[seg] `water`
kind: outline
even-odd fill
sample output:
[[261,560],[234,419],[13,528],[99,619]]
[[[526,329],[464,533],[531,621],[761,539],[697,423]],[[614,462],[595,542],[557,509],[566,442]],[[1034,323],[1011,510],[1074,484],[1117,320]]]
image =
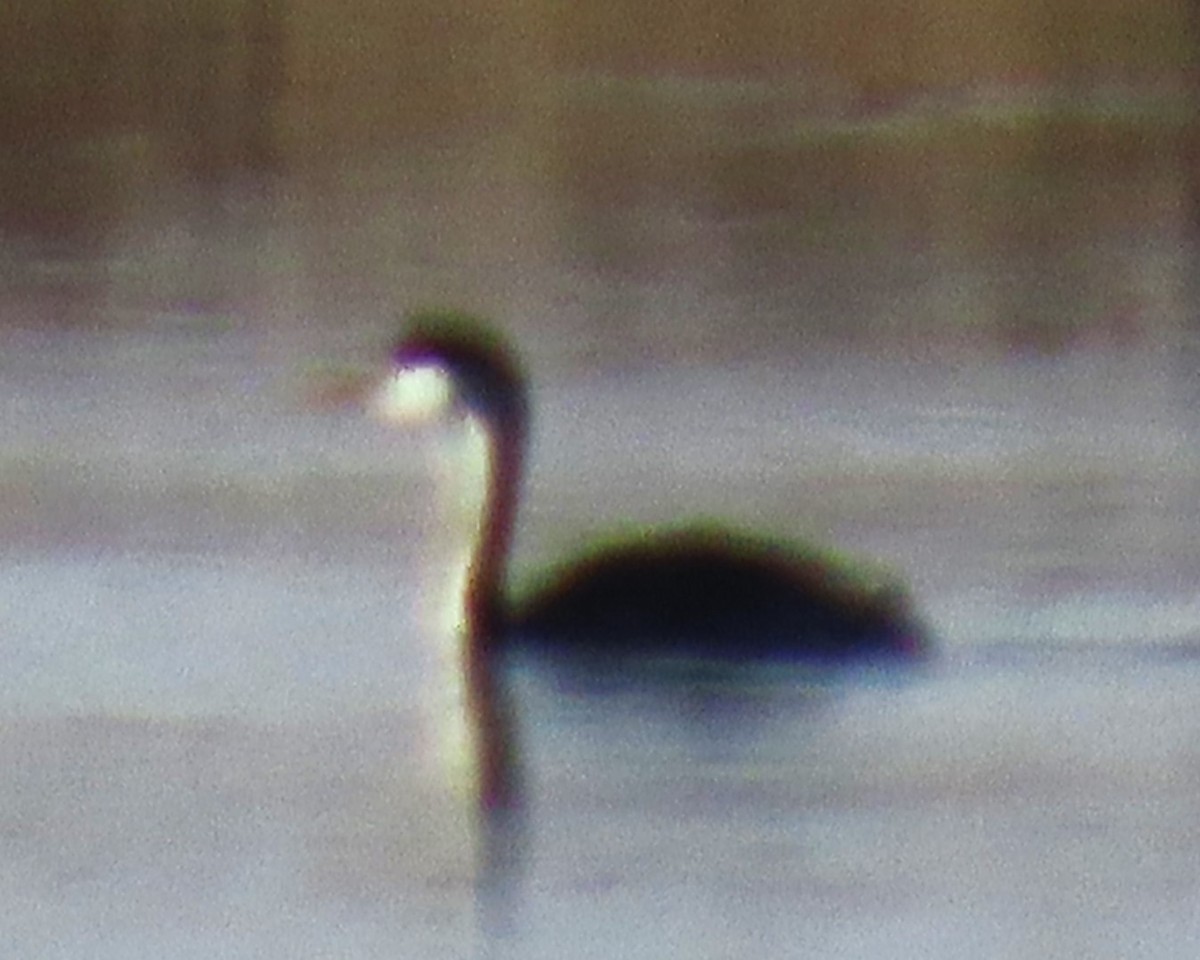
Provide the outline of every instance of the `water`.
[[1152,352],[1096,352],[1047,361],[979,360],[967,368],[861,354],[716,366],[623,377],[600,373],[543,382],[518,565],[527,571],[608,520],[719,512],[789,536],[813,533],[880,558],[910,576],[940,654],[910,674],[862,673],[834,678],[789,669],[696,686],[681,681],[581,692],[531,663],[515,672],[528,799],[527,832],[495,942],[485,946],[474,901],[469,829],[440,763],[422,692],[434,673],[419,604],[439,557],[427,447],[348,412],[308,408],[286,388],[288,366],[248,350],[244,334],[11,330],[3,360],[5,543],[0,568],[2,622],[0,880],[7,957],[274,956],[729,956],[757,952],[846,957],[1190,957],[1197,939],[1195,799],[1200,781],[1200,606],[1195,595],[1194,414],[1166,360]]
[[[706,737],[698,748],[667,750],[630,778],[637,795],[577,813],[573,805],[546,814],[550,835],[611,879],[601,895],[581,896],[568,908],[549,897],[538,906],[543,914],[603,916],[606,899],[630,934],[622,948],[640,956],[650,929],[655,949],[719,955],[752,945],[832,956],[947,956],[966,949],[985,956],[1028,956],[1044,948],[1072,956],[1179,955],[1196,932],[1186,904],[1194,894],[1191,845],[1166,824],[1186,810],[1195,767],[1194,726],[1186,708],[1196,684],[1195,666],[1124,653],[1117,657],[1049,656],[1025,651],[946,664],[912,687],[843,689],[819,704],[778,706],[747,741],[721,751]],[[575,834],[594,835],[615,820],[614,836],[637,838],[629,847],[608,839],[601,853],[568,841]],[[635,733],[615,748],[612,718],[603,727],[606,759],[644,747]],[[577,832],[551,833],[564,814]],[[584,869],[558,867],[580,884]],[[596,722],[592,749],[600,753],[601,725]]]
[[[140,0],[99,6],[60,0],[39,17],[18,3],[0,76],[6,111],[0,171],[0,955],[17,959],[478,957],[1189,958],[1196,955],[1200,535],[1197,402],[1194,37],[1176,4],[1143,5],[1137,18],[1066,13],[1033,23],[1023,10],[885,21],[846,5],[831,17],[769,3],[751,13],[548,15],[534,4],[480,17],[473,2],[371,9],[194,0],[166,18]],[[446,751],[429,605],[455,552],[436,508],[447,452],[373,423],[344,402],[382,357],[399,313],[427,304],[480,310],[519,339],[534,379],[534,441],[514,560],[517,581],[610,528],[701,515],[873,556],[908,579],[938,652],[917,670],[825,676],[792,669],[581,690],[530,662],[514,671],[527,811],[498,890],[477,887],[474,823]]]

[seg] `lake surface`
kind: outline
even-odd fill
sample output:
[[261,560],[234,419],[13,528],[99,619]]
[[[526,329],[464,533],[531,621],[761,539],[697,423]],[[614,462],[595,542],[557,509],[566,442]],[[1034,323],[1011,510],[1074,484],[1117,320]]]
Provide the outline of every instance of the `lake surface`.
[[947,363],[831,349],[815,357],[550,376],[536,390],[538,420],[517,566],[528,571],[624,515],[647,522],[695,512],[724,514],[776,534],[827,539],[905,571],[936,639],[937,656],[913,672],[822,676],[795,670],[581,691],[528,662],[515,672],[528,800],[526,832],[499,923],[479,920],[465,815],[437,755],[436,710],[423,699],[436,674],[422,602],[445,554],[428,438],[398,436],[353,411],[312,404],[287,350],[280,361],[244,331],[157,324],[105,330],[5,328],[1,380],[6,421],[2,614],[0,881],[7,957],[735,956],[746,952],[843,957],[1190,957],[1198,938],[1196,798],[1200,784],[1200,603],[1196,593],[1196,415],[1177,358],[1153,348]]
[[[408,4],[357,10],[283,2],[13,6],[0,173],[0,957],[20,960],[169,958],[732,958],[1193,958],[1200,942],[1200,509],[1195,36],[1177,4],[1097,16],[1097,5],[1031,20],[1024,5],[888,21],[851,3],[817,20],[791,3],[666,15],[648,7],[573,18],[552,5]],[[456,306],[492,316],[521,345],[534,386],[532,451],[514,558],[514,582],[608,532],[698,515],[872,557],[908,581],[936,652],[914,670],[821,674],[794,667],[580,688],[533,660],[513,667],[525,819],[495,837],[495,874],[482,879],[438,647],[437,601],[470,520],[440,513],[454,450],[370,421],[354,402],[407,311]]]

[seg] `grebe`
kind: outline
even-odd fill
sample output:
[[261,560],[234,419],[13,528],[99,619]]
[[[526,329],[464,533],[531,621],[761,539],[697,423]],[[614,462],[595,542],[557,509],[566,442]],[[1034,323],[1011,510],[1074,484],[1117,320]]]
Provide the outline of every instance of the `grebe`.
[[[717,661],[788,660],[841,661],[882,657],[914,658],[926,651],[923,631],[912,614],[906,591],[896,583],[877,583],[809,547],[790,547],[708,523],[639,536],[602,549],[544,578],[542,586],[526,599],[511,603],[506,594],[506,565],[517,509],[529,415],[524,376],[514,352],[495,329],[468,315],[448,311],[417,313],[393,350],[391,374],[375,400],[385,417],[410,416],[413,398],[432,386],[438,406],[478,431],[487,462],[474,547],[459,587],[468,672],[478,684],[501,651],[517,646],[597,660],[672,657]],[[485,704],[493,698],[489,683],[481,696]]]
[[451,559],[452,589],[434,631],[443,676],[430,687],[439,701],[445,755],[467,774],[478,817],[479,901],[485,930],[502,929],[507,922],[525,850],[521,760],[506,668],[510,651],[529,650],[534,657],[586,680],[611,673],[638,682],[680,673],[660,670],[664,662],[682,664],[685,682],[698,671],[780,660],[830,662],[914,659],[925,651],[925,639],[902,587],[876,584],[810,547],[791,548],[709,523],[635,536],[549,573],[529,598],[514,602],[507,594],[507,564],[517,510],[529,416],[525,379],[514,352],[496,330],[469,316],[447,311],[417,313],[393,350],[391,370],[370,401],[375,414],[392,423],[439,417],[468,448],[447,462],[439,489],[455,513],[471,510],[468,551]]

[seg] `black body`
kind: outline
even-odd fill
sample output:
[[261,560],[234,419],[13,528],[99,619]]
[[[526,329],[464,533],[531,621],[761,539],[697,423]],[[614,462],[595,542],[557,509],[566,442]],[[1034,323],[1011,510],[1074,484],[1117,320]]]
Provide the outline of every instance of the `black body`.
[[926,651],[923,632],[910,613],[906,591],[894,584],[878,585],[839,562],[800,545],[794,549],[708,524],[667,533],[639,535],[553,572],[529,599],[513,605],[506,592],[507,557],[516,513],[528,415],[523,374],[513,352],[493,329],[462,313],[427,313],[417,316],[392,355],[398,369],[435,365],[452,376],[457,412],[477,418],[487,427],[493,445],[489,495],[468,583],[471,655],[486,658],[499,647],[513,644],[590,657],[682,656],[723,660],[782,659],[840,660],[863,657],[918,655]]
[[905,594],[893,587],[870,588],[854,583],[824,560],[794,555],[778,545],[733,543],[718,529],[662,533],[630,545],[607,550],[575,564],[510,612],[505,641],[529,647],[626,658],[642,654],[713,660],[786,659],[837,660],[867,656],[913,656],[922,653],[922,633],[909,612]]

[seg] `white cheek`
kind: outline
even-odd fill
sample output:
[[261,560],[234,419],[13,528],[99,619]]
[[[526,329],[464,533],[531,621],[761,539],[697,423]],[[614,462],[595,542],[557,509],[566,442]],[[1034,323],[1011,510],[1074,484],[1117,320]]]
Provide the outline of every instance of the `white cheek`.
[[386,422],[401,424],[413,424],[433,421],[446,415],[454,400],[454,387],[452,379],[446,371],[436,366],[398,367],[386,377],[368,400],[368,411],[374,416]]

